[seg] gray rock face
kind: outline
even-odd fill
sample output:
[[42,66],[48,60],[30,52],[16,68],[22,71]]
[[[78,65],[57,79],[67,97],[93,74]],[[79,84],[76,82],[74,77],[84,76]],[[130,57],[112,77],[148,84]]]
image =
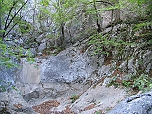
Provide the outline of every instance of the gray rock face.
[[152,51],[148,51],[144,54],[143,59],[144,63],[144,67],[145,67],[147,72],[151,72],[150,71],[152,68]]
[[40,44],[40,46],[38,48],[38,52],[40,52],[44,50],[45,48],[46,50],[46,43],[44,43]]
[[[79,45],[78,43],[79,46],[76,46],[68,48],[57,55],[55,56],[51,56],[46,59],[41,59],[35,58],[36,62],[35,62],[31,64],[24,59],[22,59],[22,62],[23,66],[21,71],[20,76],[17,77],[20,82],[31,84],[36,84],[48,82],[68,82],[66,83],[73,82],[80,82],[78,83],[85,82],[89,76],[94,76],[94,72],[98,70],[99,64],[102,66],[103,66],[104,62],[104,57],[91,56],[91,51],[89,50],[93,47],[86,47],[85,48],[86,44]],[[101,76],[109,73],[110,67],[105,67],[107,66],[101,68],[105,68],[103,72],[103,70],[100,71]]]
[[141,52],[138,51],[135,53],[139,52],[137,53],[139,54],[135,54],[134,56],[137,55],[135,56],[139,58],[135,59],[137,58],[133,58],[129,60],[128,59],[128,63],[127,60],[121,63],[122,64],[118,67],[121,68],[123,70],[128,72],[128,74],[135,74],[135,76],[138,72],[140,67],[144,70],[146,71],[144,72],[150,73],[150,72],[152,69],[152,61],[151,63],[152,59],[152,51],[148,50]]
[[41,66],[42,71],[41,72],[41,81],[44,82],[56,81],[59,82],[69,82],[76,81],[80,82],[84,81],[87,77],[89,77],[94,70],[96,70],[97,66],[97,64],[87,56],[87,52],[85,53],[80,52],[83,50],[77,50],[77,48],[73,47],[70,48],[62,52],[56,56],[52,56],[48,59],[50,60],[45,61]]
[[35,105],[36,101],[38,103],[39,101],[39,103],[49,99],[58,99],[63,98],[67,99],[72,96],[74,95],[78,95],[82,93],[82,92],[87,90],[90,86],[89,84],[85,84],[73,83],[69,84],[65,83],[60,83],[62,82],[59,83],[55,82],[53,83],[44,83],[40,84],[30,85],[31,86],[30,90],[32,91],[28,92],[24,92],[26,93],[23,95],[24,100],[29,103]]
[[39,35],[36,39],[36,41],[40,43],[44,38],[45,37],[44,34]]
[[25,101],[22,97],[17,91],[13,90],[9,92],[1,92],[0,95],[0,113],[3,114],[14,114],[18,113],[25,114],[36,114],[32,108],[31,108],[27,102],[25,102]]
[[0,85],[1,85],[5,86],[6,84],[6,82],[11,82],[13,85],[14,81],[14,77],[13,77],[15,73],[15,69],[11,68],[13,69],[8,69],[4,67],[1,67],[0,70],[1,68],[0,73]]
[[31,83],[29,84],[34,83],[39,83],[40,81],[40,69],[38,68],[39,64],[40,63],[35,63],[37,62],[30,64],[30,63],[25,60],[27,59],[22,59],[23,67],[22,66],[22,71],[19,77],[21,81],[21,82],[26,83]]
[[117,105],[116,106],[116,107],[111,110],[108,114],[152,114],[152,91],[142,94],[138,95],[135,95],[130,97],[126,99]]

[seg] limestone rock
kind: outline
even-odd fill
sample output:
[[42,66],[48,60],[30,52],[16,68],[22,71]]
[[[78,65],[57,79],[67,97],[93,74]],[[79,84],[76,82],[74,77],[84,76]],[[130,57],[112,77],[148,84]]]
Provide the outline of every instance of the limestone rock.
[[[97,86],[93,87],[93,86],[91,87],[86,91],[82,94],[80,96],[76,94],[76,96],[78,96],[74,103],[70,104],[67,100],[63,101],[64,98],[57,100],[61,103],[60,104],[58,107],[51,109],[51,111],[62,112],[62,111],[67,109],[65,108],[69,106],[70,111],[74,113],[75,114],[93,114],[98,111],[102,110],[103,113],[105,113],[110,109],[116,105],[118,101],[124,99],[124,98],[126,94],[124,90],[122,89],[117,89],[113,87],[108,88],[108,87],[101,86],[99,83]],[[64,113],[62,114],[66,114],[68,113]]]
[[39,63],[36,62],[31,64],[30,63],[25,60],[27,59],[22,59],[23,66],[22,71],[20,75],[21,75],[20,78],[21,82],[26,83],[39,83],[40,81],[40,74]]
[[44,38],[45,37],[44,34],[39,35],[36,39],[36,41],[40,43]]
[[110,65],[105,66],[107,65],[104,65],[100,67],[98,73],[102,76],[110,76],[111,75],[110,71],[111,67]]
[[128,98],[124,100],[113,108],[108,114],[152,114],[152,91],[138,95],[135,95]]
[[31,52],[33,56],[36,56],[37,53],[37,49],[35,48],[30,48],[30,52]]
[[148,71],[152,70],[152,51],[148,51],[143,55],[143,59],[144,67],[145,67],[147,72],[150,72]]
[[25,101],[22,97],[17,91],[13,90],[12,90],[8,92],[1,92],[0,95],[0,113],[3,114],[7,113],[8,114],[13,114],[17,113],[26,114],[36,114],[34,111],[26,101],[25,103]]
[[41,84],[37,84],[33,85],[29,84],[30,87],[29,90],[26,90],[23,96],[24,100],[27,102],[32,103],[30,104],[37,102],[42,102],[47,99],[55,99],[62,98],[66,99],[75,94],[81,94],[82,92],[87,90],[90,86],[89,84],[85,84],[73,83],[69,84],[65,83],[52,82],[50,83],[42,83],[42,86]]
[[[15,77],[13,77],[15,73],[14,71],[17,69],[11,68],[13,69],[8,69],[4,67],[0,67],[1,71],[0,69],[0,78],[1,82],[0,80],[0,85],[5,85],[5,82],[9,82],[14,83],[14,82],[13,78]],[[3,81],[4,81],[4,82],[3,83]]]
[[43,43],[42,42],[38,48],[38,52],[42,52],[45,48],[46,50],[47,45],[46,47],[46,42]]
[[56,56],[50,56],[50,58],[43,63],[42,62],[41,69],[41,81],[44,82],[49,82],[53,81],[62,82],[72,82],[76,80],[79,82],[83,82],[86,78],[90,76],[93,71],[96,70],[97,66],[97,64],[95,62],[96,60],[91,61],[91,60],[87,54],[87,53],[80,52],[82,51],[82,49],[78,50],[77,48],[73,47],[66,49]]

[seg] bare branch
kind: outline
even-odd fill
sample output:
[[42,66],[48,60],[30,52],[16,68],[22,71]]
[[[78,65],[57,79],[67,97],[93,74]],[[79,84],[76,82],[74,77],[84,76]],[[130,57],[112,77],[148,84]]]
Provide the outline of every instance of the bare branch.
[[[94,2],[101,3],[108,5],[111,5],[112,7],[113,4],[109,2],[101,0],[98,0]],[[93,2],[89,2],[92,3],[93,3]]]
[[[14,19],[17,15],[27,3],[29,0],[27,0],[18,10],[11,19],[10,21],[4,30],[6,31]],[[2,36],[7,36],[5,34]],[[11,28],[11,30],[12,30],[12,29]],[[7,33],[7,35],[8,35],[8,34]]]
[[13,5],[9,11],[5,24],[4,30],[6,30],[7,26],[8,20],[12,11],[14,7],[17,3],[17,1],[13,3]]
[[[17,21],[9,30],[4,36],[5,38],[12,30],[18,23]],[[24,16],[20,17],[21,20],[22,17]]]

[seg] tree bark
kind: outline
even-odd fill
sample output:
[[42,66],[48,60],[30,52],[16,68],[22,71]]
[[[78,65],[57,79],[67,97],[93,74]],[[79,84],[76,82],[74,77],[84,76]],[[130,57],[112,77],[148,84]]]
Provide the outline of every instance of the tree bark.
[[65,37],[65,33],[64,28],[65,24],[63,23],[61,23],[61,39],[60,37],[61,43],[61,47],[64,48],[65,46],[64,45]]
[[93,0],[93,5],[95,9],[96,15],[95,13],[96,17],[96,22],[97,28],[97,32],[101,32],[102,30],[101,31],[101,26],[99,22],[99,15],[96,5],[96,0]]
[[[2,15],[0,11],[0,39],[3,35],[3,34],[1,30],[2,30]],[[1,11],[1,7],[2,3],[1,2],[3,1],[0,1],[0,9]]]

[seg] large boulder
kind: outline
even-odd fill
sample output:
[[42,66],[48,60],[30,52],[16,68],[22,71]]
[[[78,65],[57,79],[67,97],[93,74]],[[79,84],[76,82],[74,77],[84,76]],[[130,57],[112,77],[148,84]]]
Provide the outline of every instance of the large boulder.
[[4,67],[0,67],[0,85],[5,85],[6,82],[9,82],[14,83],[14,79],[13,81],[14,77],[13,77],[15,73],[15,71],[16,69],[11,68],[13,69],[8,69]]
[[67,82],[67,83],[75,81],[80,82],[82,82],[92,74],[97,68],[97,63],[96,65],[97,58],[95,57],[90,57],[91,54],[86,50],[90,48],[84,48],[80,46],[78,47],[71,47],[63,51],[59,54],[56,56],[50,56],[50,58],[44,62],[42,63],[41,68],[41,82],[49,82],[53,81],[58,82]]
[[137,95],[132,96],[124,100],[113,108],[108,114],[152,114],[152,91],[149,92]]
[[98,114],[101,109],[103,111],[101,112],[107,113],[108,109],[110,109],[116,105],[119,101],[125,98],[126,94],[125,90],[123,89],[118,88],[110,87],[101,86],[101,83],[97,85],[90,88],[79,97],[80,98],[76,100],[70,107],[71,110],[77,114],[94,114],[98,112]]
[[[91,86],[88,84],[70,83],[72,84],[63,83],[59,82],[61,83],[53,82],[55,83],[51,82],[53,83],[44,83],[41,85],[42,84],[37,84],[33,85],[33,88],[32,85],[30,85],[31,87],[26,90],[25,91],[24,95],[23,96],[24,100],[30,103],[30,104],[34,104],[34,106],[36,102],[38,104],[46,100],[53,99],[62,99],[60,98],[68,99],[70,96],[82,94],[85,91]],[[22,88],[19,88],[22,89],[23,88],[24,90],[23,86]]]
[[3,114],[14,114],[18,113],[23,114],[36,114],[32,108],[30,106],[23,98],[18,92],[19,91],[12,90],[8,92],[1,92],[0,95],[0,113]]

